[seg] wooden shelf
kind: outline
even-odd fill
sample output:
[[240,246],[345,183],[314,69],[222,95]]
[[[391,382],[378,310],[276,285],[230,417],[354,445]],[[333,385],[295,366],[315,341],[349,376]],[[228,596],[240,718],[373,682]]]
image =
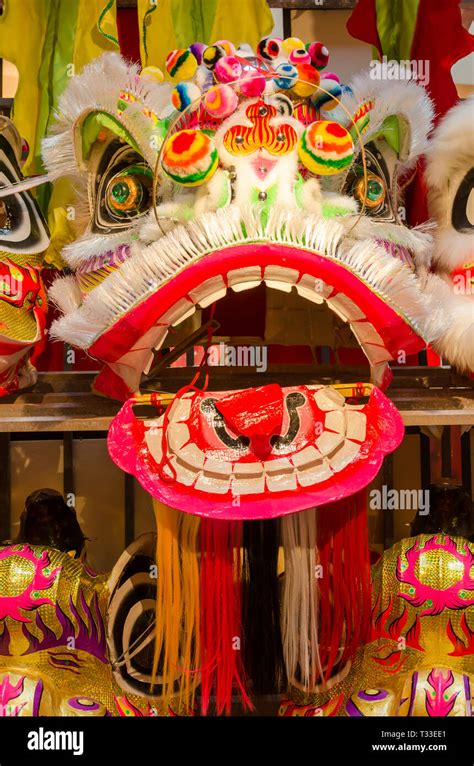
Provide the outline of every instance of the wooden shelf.
[[[0,433],[37,432],[68,432],[107,431],[112,419],[120,407],[120,403],[93,394],[90,387],[94,376],[90,373],[41,373],[35,388],[10,395],[0,400]],[[449,425],[474,425],[474,385],[471,380],[455,375],[451,370],[440,368],[400,368],[394,371],[394,379],[387,394],[400,411],[406,426]],[[237,367],[230,375],[227,368],[211,368],[210,389],[220,390],[242,388],[276,382],[287,385],[335,382],[329,379],[329,371],[308,367],[294,368],[290,373],[287,367],[272,366],[264,375]],[[193,370],[183,368],[165,369],[160,377],[159,390],[176,391],[191,380]]]

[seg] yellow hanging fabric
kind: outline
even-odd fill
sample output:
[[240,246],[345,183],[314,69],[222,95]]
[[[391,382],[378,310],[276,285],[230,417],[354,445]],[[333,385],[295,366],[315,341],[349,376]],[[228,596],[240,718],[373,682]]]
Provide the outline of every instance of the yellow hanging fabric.
[[[89,62],[106,51],[118,50],[118,45],[115,0],[36,0],[28,2],[6,0],[0,20],[0,57],[12,62],[19,71],[19,83],[14,101],[13,118],[20,133],[27,142],[30,150],[23,171],[26,176],[44,172],[41,160],[41,141],[53,120],[53,113],[59,98],[70,78],[76,74]],[[62,246],[76,236],[73,226],[73,196],[69,182],[62,180],[53,189],[42,187],[36,194],[44,212],[48,211],[48,220],[51,232],[51,243],[46,255],[46,262],[61,266],[59,253]]]
[[270,33],[273,27],[273,17],[265,0],[241,0],[237,3],[231,3],[226,0],[157,0],[150,3],[150,0],[138,0],[138,15],[140,34],[140,48],[142,65],[158,66],[164,71],[166,57],[171,50],[180,47],[187,47],[194,42],[198,41],[211,44],[220,39],[226,39],[237,45],[245,41],[254,47],[262,37]]

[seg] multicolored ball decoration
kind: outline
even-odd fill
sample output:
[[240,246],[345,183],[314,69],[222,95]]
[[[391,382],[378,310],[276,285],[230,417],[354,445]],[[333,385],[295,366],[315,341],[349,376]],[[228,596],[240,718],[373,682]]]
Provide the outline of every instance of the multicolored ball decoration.
[[230,85],[221,84],[212,87],[208,90],[204,98],[204,109],[213,117],[219,119],[225,118],[235,111],[238,105],[238,99],[237,95]]
[[192,52],[188,49],[177,49],[170,52],[166,60],[166,69],[172,78],[178,80],[189,80],[193,78],[197,68],[197,61]]
[[354,145],[350,134],[343,126],[336,122],[325,120],[312,122],[302,134],[298,147],[299,158],[308,170],[317,175],[333,175],[342,171],[350,165],[354,154]]
[[175,182],[185,186],[192,187],[200,185],[206,182],[211,178],[218,166],[218,154],[213,140],[206,134],[198,130],[186,129],[177,132],[167,139],[164,145],[161,162],[164,172]]
[[286,38],[282,41],[281,47],[283,51],[288,55],[292,50],[304,48],[305,46],[302,40],[298,38],[294,37]]
[[241,94],[247,97],[259,97],[264,93],[266,85],[266,78],[263,76],[258,74],[256,69],[255,73],[249,72],[243,74],[238,83],[238,88]]
[[294,65],[287,63],[282,63],[276,66],[276,70],[277,76],[273,79],[279,89],[287,90],[293,87],[298,78],[298,70]]
[[190,107],[190,111],[193,111],[199,107],[201,92],[200,88],[192,82],[179,82],[171,94],[171,100],[174,108],[180,111],[184,111]]
[[264,96],[273,96],[278,90],[278,89],[273,79],[269,78],[265,78],[265,87],[263,93]]
[[279,38],[272,38],[269,37],[261,39],[257,46],[257,52],[260,57],[266,60],[271,61],[279,57],[281,52],[281,46],[283,41]]
[[320,81],[320,89],[318,89],[311,95],[311,102],[316,109],[323,109],[327,111],[334,109],[339,104],[334,99],[336,98],[340,100],[342,93],[342,89],[341,85],[338,81],[324,77]]
[[324,78],[327,79],[331,79],[339,83],[340,83],[340,79],[338,75],[332,72],[324,72]]
[[30,150],[28,142],[25,138],[21,138],[22,143],[21,148],[21,164],[25,163],[28,158]]
[[323,43],[317,41],[311,43],[306,46],[306,48],[310,56],[311,62],[313,66],[319,70],[325,68],[329,61],[329,52],[327,48]]
[[164,81],[164,75],[161,69],[157,67],[153,66],[148,66],[141,69],[140,77],[146,77],[160,83]]
[[219,46],[223,48],[225,52],[225,55],[230,56],[234,56],[236,52],[236,49],[234,45],[231,41],[227,40],[217,40],[214,45]]
[[195,84],[200,88],[201,92],[207,91],[214,83],[214,79],[212,71],[203,65],[199,65],[196,72],[194,79]]
[[227,83],[234,82],[240,78],[242,74],[242,66],[238,59],[234,56],[224,56],[216,62],[214,69],[215,78],[221,83]]
[[195,57],[199,66],[202,62],[202,57],[204,50],[208,47],[207,44],[201,42],[197,42],[190,45],[189,49]]
[[221,46],[216,44],[216,45],[209,46],[203,51],[202,58],[202,63],[209,69],[213,70],[218,60],[222,58],[227,55],[225,49]]
[[305,98],[309,97],[313,94],[320,82],[320,76],[319,71],[310,64],[301,64],[297,66],[297,75],[298,79],[292,87],[292,90],[295,95]]
[[307,64],[311,63],[311,59],[310,55],[305,48],[294,48],[288,55],[288,62],[295,65],[302,64]]

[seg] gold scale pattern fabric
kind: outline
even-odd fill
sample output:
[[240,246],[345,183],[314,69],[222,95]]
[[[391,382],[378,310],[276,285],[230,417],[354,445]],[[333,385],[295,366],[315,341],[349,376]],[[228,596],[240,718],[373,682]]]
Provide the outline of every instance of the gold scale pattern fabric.
[[106,637],[106,612],[109,595],[107,575],[96,575],[82,562],[56,550],[35,546],[17,545],[0,548],[0,697],[2,704],[0,715],[50,715],[139,716],[164,714],[159,701],[123,692],[116,684],[107,654]]
[[348,665],[329,681],[326,688],[318,688],[309,693],[293,687],[281,704],[280,715],[411,716],[471,716],[474,672],[474,548],[466,539],[439,534],[404,539],[385,552],[373,568],[372,619],[367,643],[358,652],[352,666]]

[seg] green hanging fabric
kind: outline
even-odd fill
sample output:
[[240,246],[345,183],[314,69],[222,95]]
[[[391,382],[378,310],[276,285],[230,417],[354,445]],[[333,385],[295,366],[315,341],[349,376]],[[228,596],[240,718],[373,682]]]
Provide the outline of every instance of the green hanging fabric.
[[416,27],[419,4],[419,0],[381,0],[376,0],[377,30],[381,44],[383,53],[389,60],[409,60],[411,49]]

